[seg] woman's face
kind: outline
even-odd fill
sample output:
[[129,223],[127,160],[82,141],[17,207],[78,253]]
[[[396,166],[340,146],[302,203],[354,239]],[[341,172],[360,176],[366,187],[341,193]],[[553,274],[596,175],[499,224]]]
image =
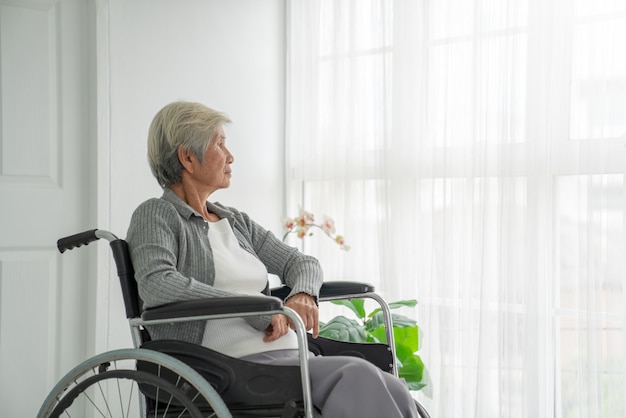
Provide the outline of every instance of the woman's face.
[[223,128],[219,127],[216,131],[204,155],[204,161],[202,164],[198,161],[199,166],[194,176],[196,181],[209,190],[210,193],[220,189],[229,187],[232,171],[230,166],[235,159],[226,146],[226,137]]

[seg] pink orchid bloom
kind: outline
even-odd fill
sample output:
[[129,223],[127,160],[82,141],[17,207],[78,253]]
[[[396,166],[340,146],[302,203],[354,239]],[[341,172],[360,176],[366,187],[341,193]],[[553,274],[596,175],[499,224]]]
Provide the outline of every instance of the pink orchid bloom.
[[349,251],[350,250],[350,246],[346,245],[345,242],[344,237],[340,235],[339,235],[335,237],[335,241],[338,245],[339,243],[340,248],[345,251]]
[[304,227],[307,225],[307,221],[305,217],[304,216],[300,216],[296,218],[295,217],[295,221],[299,227]]
[[335,228],[333,219],[325,215],[324,214],[324,219],[322,224],[322,228],[326,233],[331,235],[335,233]]
[[313,214],[301,208],[299,210],[299,214],[298,218],[302,219],[305,223],[313,223],[315,222]]
[[286,230],[292,230],[295,226],[296,225],[293,219],[291,218],[284,218],[283,221],[283,225]]

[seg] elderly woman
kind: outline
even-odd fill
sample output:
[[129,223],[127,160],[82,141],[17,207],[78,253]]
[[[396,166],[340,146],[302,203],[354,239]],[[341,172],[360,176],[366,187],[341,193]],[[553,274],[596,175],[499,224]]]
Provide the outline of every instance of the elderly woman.
[[[315,338],[318,333],[318,314],[317,299],[322,280],[322,272],[317,260],[287,245],[237,209],[208,201],[213,192],[230,186],[234,157],[227,148],[224,127],[231,122],[225,115],[198,103],[174,102],[161,109],[153,119],[148,136],[148,154],[151,170],[164,191],[163,196],[143,202],[134,212],[127,236],[140,296],[146,308],[183,300],[261,293],[266,285],[268,272],[275,274],[293,290],[284,304],[297,312]],[[414,402],[404,382],[358,358],[311,356],[309,360],[313,403],[326,417],[417,417]],[[275,315],[151,326],[149,330],[153,339],[178,339],[202,345],[214,350],[250,361],[272,364],[298,365],[297,341],[285,315]]]

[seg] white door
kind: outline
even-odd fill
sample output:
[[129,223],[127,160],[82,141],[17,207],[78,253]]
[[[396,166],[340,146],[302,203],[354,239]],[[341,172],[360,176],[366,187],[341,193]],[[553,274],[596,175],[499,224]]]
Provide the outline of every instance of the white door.
[[88,330],[90,320],[89,279],[86,268],[91,249],[61,256],[56,249],[56,241],[59,237],[87,229],[94,218],[89,211],[95,169],[91,152],[89,89],[87,46],[88,34],[87,3],[83,0],[0,0],[0,415],[8,417],[33,417],[53,384],[66,372],[85,358],[92,336]]

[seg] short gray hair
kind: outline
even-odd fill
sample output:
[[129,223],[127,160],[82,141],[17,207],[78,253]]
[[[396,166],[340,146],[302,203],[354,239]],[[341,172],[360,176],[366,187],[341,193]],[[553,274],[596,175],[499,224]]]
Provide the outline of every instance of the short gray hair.
[[210,108],[200,103],[178,101],[169,104],[164,107],[155,115],[150,126],[148,136],[148,160],[153,174],[162,187],[180,183],[182,179],[181,174],[183,168],[178,158],[178,148],[182,146],[186,150],[190,150],[203,162],[205,153],[214,135],[219,128],[231,122],[225,114]]

